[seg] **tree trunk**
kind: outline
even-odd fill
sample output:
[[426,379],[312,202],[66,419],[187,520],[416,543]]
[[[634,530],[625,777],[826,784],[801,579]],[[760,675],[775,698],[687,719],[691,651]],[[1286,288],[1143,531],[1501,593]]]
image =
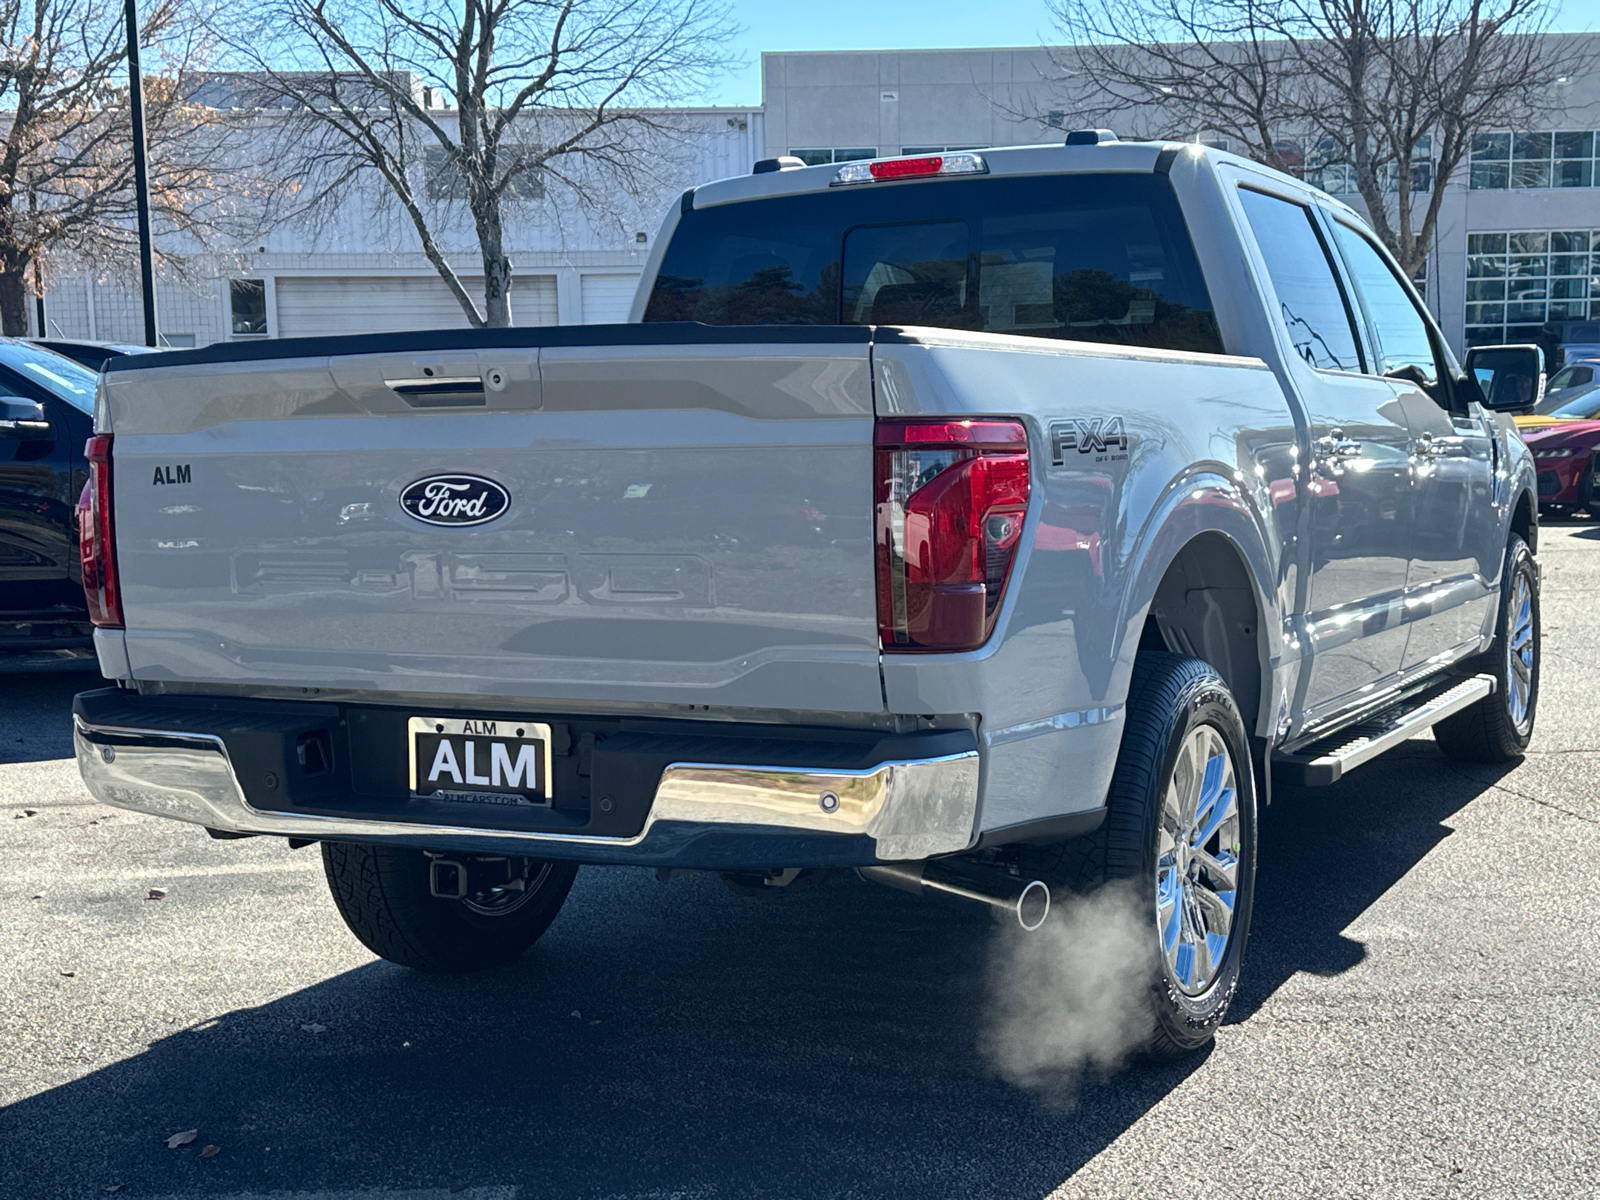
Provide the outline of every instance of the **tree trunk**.
[[485,254],[485,327],[509,327],[512,323],[511,299],[512,277],[512,263],[502,254],[491,257]]
[[509,327],[513,321],[511,307],[512,265],[504,252],[498,205],[479,214],[476,221],[484,271],[484,327]]
[[28,306],[28,294],[26,284],[26,264],[19,265],[6,264],[0,267],[0,333],[9,337],[25,337],[29,335]]

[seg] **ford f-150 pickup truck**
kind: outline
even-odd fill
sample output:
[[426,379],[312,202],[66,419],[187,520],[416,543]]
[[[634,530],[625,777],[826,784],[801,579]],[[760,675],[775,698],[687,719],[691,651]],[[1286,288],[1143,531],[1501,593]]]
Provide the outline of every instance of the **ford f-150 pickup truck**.
[[627,325],[292,339],[113,360],[102,377],[82,508],[83,566],[106,688],[76,698],[76,753],[86,785],[105,803],[203,825],[219,838],[270,834],[319,845],[338,910],[375,953],[422,970],[478,969],[519,955],[546,930],[583,863],[717,871],[742,893],[783,894],[848,868],[901,887],[990,899],[1037,925],[1052,893],[1132,886],[1147,926],[1151,1054],[1180,1054],[1209,1040],[1235,991],[1251,915],[1258,814],[1276,777],[1325,784],[1430,725],[1444,755],[1488,762],[1521,756],[1533,731],[1540,667],[1535,473],[1507,412],[1535,402],[1543,374],[1535,347],[1476,348],[1460,367],[1409,283],[1353,211],[1297,180],[1197,145],[1122,143],[1092,132],[1059,144],[810,167],[785,158],[687,193],[664,222]]

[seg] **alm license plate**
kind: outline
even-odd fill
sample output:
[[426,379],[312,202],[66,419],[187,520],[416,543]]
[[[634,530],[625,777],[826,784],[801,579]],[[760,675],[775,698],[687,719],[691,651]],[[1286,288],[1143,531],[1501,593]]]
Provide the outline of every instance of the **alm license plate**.
[[411,794],[432,799],[484,804],[551,806],[551,733],[549,725],[515,718],[468,718],[413,716],[408,720]]

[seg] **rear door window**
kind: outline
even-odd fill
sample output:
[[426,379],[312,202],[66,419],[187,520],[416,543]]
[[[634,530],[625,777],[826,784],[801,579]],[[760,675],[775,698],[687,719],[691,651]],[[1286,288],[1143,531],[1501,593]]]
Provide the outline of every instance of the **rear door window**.
[[1317,369],[1359,372],[1364,366],[1353,319],[1308,207],[1253,190],[1240,189],[1241,202],[1263,258],[1279,307],[1279,315],[1297,354]]
[[644,320],[692,320],[712,324],[808,323],[919,325],[1215,353],[1224,351],[1214,313],[1177,200],[1164,175],[1084,174],[895,183],[710,206],[685,212],[665,254]]

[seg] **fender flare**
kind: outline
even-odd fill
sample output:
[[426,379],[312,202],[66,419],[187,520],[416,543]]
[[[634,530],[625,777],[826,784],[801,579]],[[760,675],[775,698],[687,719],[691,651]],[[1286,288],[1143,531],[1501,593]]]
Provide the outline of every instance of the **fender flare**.
[[1200,466],[1170,484],[1129,550],[1121,610],[1115,625],[1117,635],[1111,692],[1125,702],[1142,632],[1161,582],[1184,548],[1201,535],[1216,535],[1228,543],[1238,555],[1248,576],[1259,616],[1257,636],[1262,677],[1260,715],[1252,736],[1275,726],[1278,691],[1277,678],[1285,659],[1284,606],[1279,593],[1281,565],[1277,541],[1270,532],[1272,519],[1264,516],[1251,495],[1215,464]]

